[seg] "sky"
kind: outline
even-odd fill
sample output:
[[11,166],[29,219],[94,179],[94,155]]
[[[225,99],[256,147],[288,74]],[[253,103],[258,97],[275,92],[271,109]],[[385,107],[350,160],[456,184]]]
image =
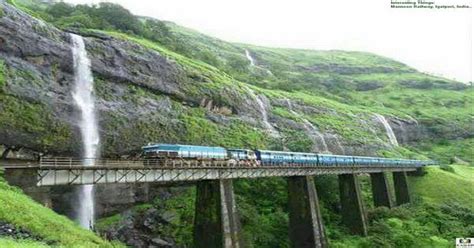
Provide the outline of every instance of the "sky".
[[[202,0],[198,1],[188,0],[110,0],[121,5],[137,15],[148,16],[174,22],[178,24],[227,41],[274,47],[299,48],[321,50],[329,50],[333,49],[371,52],[398,60],[423,72],[464,82],[472,81],[473,59],[473,27],[472,23],[473,9],[390,9],[390,0],[334,1],[322,0]],[[65,0],[72,3],[98,3],[100,0]],[[471,4],[469,0],[448,0],[453,4]],[[429,0],[439,3],[446,0]]]

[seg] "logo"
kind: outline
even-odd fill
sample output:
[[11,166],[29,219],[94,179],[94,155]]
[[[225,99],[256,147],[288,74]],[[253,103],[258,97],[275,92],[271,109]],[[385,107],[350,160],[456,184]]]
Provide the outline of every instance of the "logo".
[[474,238],[456,238],[456,248],[474,248]]

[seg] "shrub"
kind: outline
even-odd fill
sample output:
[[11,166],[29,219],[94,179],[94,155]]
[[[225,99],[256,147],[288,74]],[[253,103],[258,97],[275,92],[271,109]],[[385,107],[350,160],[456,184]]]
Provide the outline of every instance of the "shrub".
[[442,165],[441,164],[440,169],[451,173],[455,173],[455,172],[454,168],[448,165]]

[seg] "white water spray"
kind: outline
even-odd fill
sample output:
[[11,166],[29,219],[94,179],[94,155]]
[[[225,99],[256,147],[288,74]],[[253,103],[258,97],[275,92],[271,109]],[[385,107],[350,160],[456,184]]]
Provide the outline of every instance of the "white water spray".
[[[95,106],[93,92],[93,79],[90,67],[90,61],[87,55],[84,42],[82,37],[71,33],[72,44],[72,50],[74,66],[74,75],[75,87],[72,95],[75,103],[81,113],[81,117],[79,124],[83,143],[84,155],[84,166],[92,166],[94,163],[94,158],[98,158],[99,135],[98,130],[98,126],[95,114]],[[94,189],[93,185],[85,185],[80,187],[79,192],[79,209],[77,215],[80,225],[86,228],[91,228],[94,224],[94,214],[95,210],[94,197]]]
[[399,145],[396,137],[390,125],[384,116],[376,113],[374,114],[378,121],[384,126],[385,130],[390,142],[393,146],[397,146]]
[[245,53],[245,54],[250,63],[251,66],[255,66],[255,61],[253,57],[252,57],[250,53],[246,48]]
[[293,110],[292,104],[290,100],[289,99],[285,99],[287,103],[288,106],[288,110],[293,114],[297,116],[302,119],[304,127],[309,133],[315,145],[318,152],[329,152],[329,150],[326,142],[323,135],[319,132],[317,128],[309,121],[301,116],[300,114]]
[[335,141],[336,144],[341,152],[340,154],[345,154],[345,150],[341,143],[340,142],[340,141],[337,135],[333,135],[333,137]]
[[279,133],[271,124],[268,119],[268,114],[264,103],[261,97],[262,96],[257,96],[253,90],[247,87],[246,87],[251,96],[254,98],[258,106],[258,110],[262,116],[262,121],[266,130],[268,131],[271,136],[275,137],[279,137]]
[[250,62],[250,66],[258,68],[264,70],[268,75],[273,76],[273,74],[270,70],[260,66],[256,65],[255,60],[251,55],[249,51],[246,48],[245,53],[246,57],[249,61]]

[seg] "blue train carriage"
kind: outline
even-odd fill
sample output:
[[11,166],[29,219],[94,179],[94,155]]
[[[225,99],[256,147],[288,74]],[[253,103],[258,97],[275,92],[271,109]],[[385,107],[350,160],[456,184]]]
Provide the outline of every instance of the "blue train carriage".
[[265,166],[269,166],[276,165],[274,166],[291,165],[318,165],[318,154],[308,153],[291,152],[281,151],[257,150],[255,152],[258,161],[260,161],[261,165]]
[[319,158],[319,164],[323,166],[350,166],[354,165],[354,157],[352,156],[337,155],[323,154],[318,154]]
[[356,166],[379,166],[388,165],[387,162],[389,162],[381,158],[377,158],[361,156],[353,156],[354,164]]
[[227,155],[230,160],[231,165],[244,166],[257,166],[260,164],[259,163],[256,156],[255,151],[247,149],[229,148],[231,149],[227,149]]
[[146,159],[145,161],[145,165],[164,165],[169,161],[184,160],[207,161],[214,161],[218,160],[222,161],[228,158],[227,150],[222,147],[216,147],[200,146],[190,145],[168,144],[162,144],[150,144],[146,146],[142,147]]
[[293,155],[293,164],[308,166],[314,166],[318,165],[319,161],[319,157],[318,154],[310,153],[294,152],[290,153]]

